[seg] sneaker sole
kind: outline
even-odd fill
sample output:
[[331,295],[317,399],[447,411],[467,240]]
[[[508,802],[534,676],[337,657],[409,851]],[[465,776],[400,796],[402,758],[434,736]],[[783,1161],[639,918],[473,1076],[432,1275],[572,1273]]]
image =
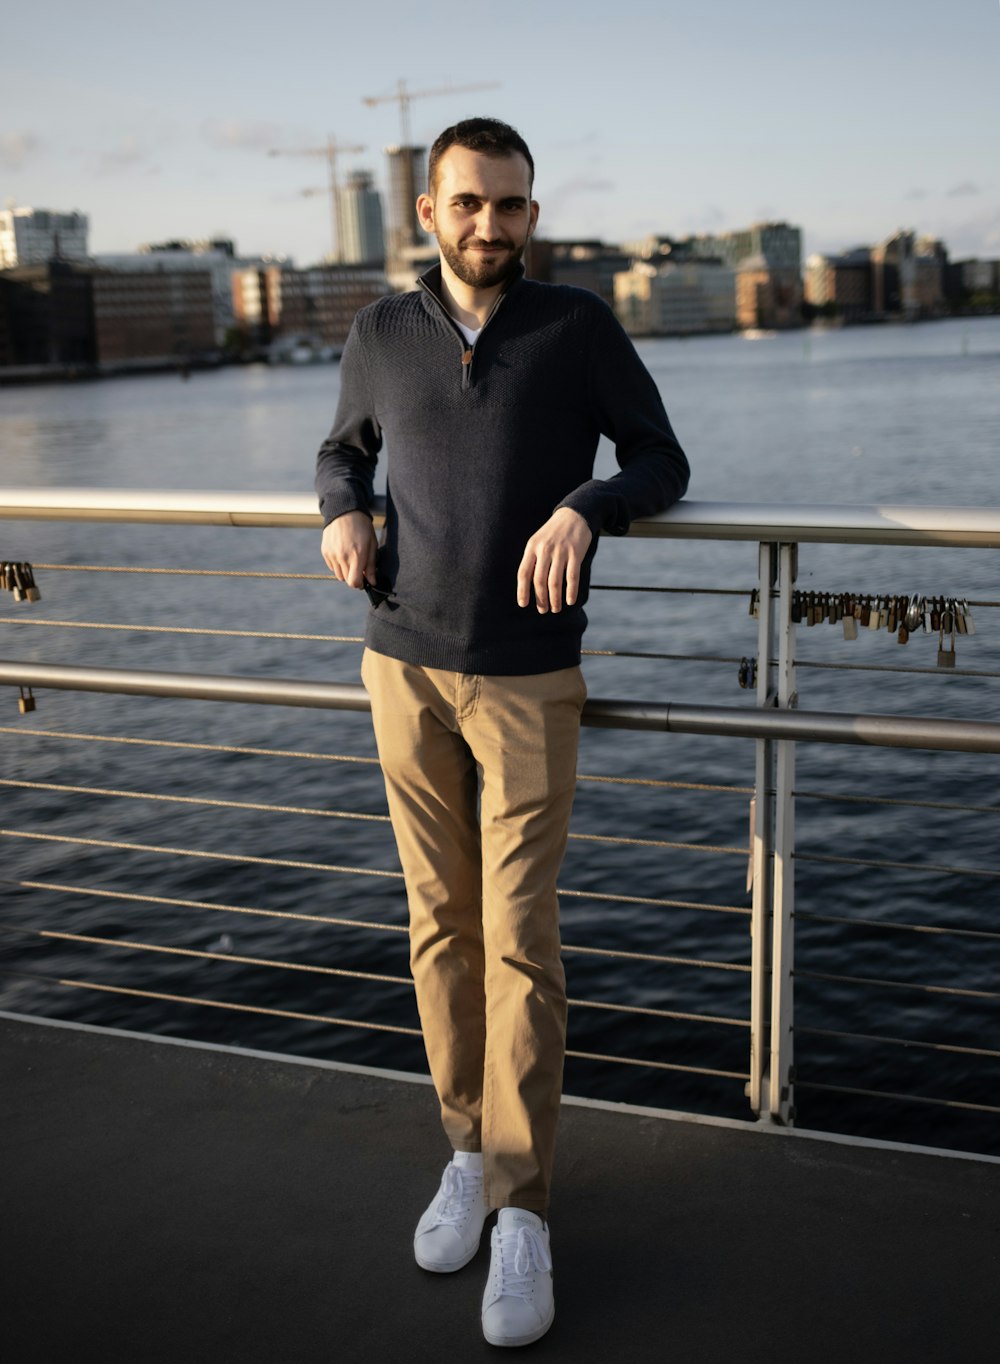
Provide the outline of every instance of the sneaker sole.
[[548,1319],[533,1333],[512,1338],[493,1335],[484,1326],[483,1333],[486,1342],[496,1347],[517,1347],[530,1344],[538,1340],[548,1332],[554,1322],[554,1308]]

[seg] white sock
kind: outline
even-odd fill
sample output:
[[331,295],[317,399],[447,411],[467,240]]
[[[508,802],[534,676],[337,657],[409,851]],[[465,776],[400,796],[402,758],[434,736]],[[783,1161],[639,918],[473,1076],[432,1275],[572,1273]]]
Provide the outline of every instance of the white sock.
[[483,1156],[481,1152],[470,1152],[454,1151],[452,1161],[458,1168],[463,1169],[471,1173],[483,1174]]

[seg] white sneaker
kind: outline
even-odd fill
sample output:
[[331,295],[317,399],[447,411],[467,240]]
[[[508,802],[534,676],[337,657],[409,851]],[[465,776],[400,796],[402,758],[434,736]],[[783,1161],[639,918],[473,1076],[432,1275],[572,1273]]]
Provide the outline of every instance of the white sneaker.
[[530,1211],[513,1208],[501,1208],[491,1239],[492,1254],[489,1277],[483,1299],[482,1318],[484,1338],[491,1344],[498,1346],[521,1346],[537,1340],[549,1330],[554,1318],[552,1267],[548,1229],[539,1217]]
[[452,1160],[445,1168],[438,1192],[418,1222],[414,1237],[414,1253],[417,1264],[425,1270],[442,1273],[454,1272],[466,1265],[477,1254],[485,1221],[490,1211],[485,1200],[483,1175]]

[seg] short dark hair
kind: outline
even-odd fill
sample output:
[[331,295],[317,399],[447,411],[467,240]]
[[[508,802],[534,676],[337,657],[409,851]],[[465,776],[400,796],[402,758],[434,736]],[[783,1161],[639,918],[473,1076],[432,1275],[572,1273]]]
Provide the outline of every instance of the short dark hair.
[[430,151],[428,167],[429,192],[433,195],[440,159],[453,146],[457,145],[484,155],[498,158],[518,154],[524,156],[529,168],[529,186],[533,184],[534,170],[533,158],[525,141],[513,127],[499,120],[485,117],[465,119],[445,129],[435,140]]

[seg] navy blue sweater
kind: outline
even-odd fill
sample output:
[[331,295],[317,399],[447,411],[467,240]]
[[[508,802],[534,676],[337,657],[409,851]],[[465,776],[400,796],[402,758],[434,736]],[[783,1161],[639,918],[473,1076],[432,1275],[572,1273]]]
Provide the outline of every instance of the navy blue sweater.
[[[590,291],[516,278],[503,294],[471,351],[440,299],[440,266],[423,276],[419,290],[381,299],[358,313],[342,356],[340,401],[333,429],[318,453],[316,484],[325,525],[347,511],[373,509],[373,471],[384,442],[388,455],[387,533],[378,555],[378,586],[388,595],[369,611],[366,643],[373,651],[419,665],[475,674],[531,674],[578,664],[591,562],[599,533],[625,534],[632,519],[662,511],[685,493],[689,468],[654,383],[610,309]],[[516,605],[516,574],[528,538],[562,505],[583,514],[594,534],[577,604],[553,614]],[[605,482],[591,478],[600,434],[614,441],[621,472]]]

